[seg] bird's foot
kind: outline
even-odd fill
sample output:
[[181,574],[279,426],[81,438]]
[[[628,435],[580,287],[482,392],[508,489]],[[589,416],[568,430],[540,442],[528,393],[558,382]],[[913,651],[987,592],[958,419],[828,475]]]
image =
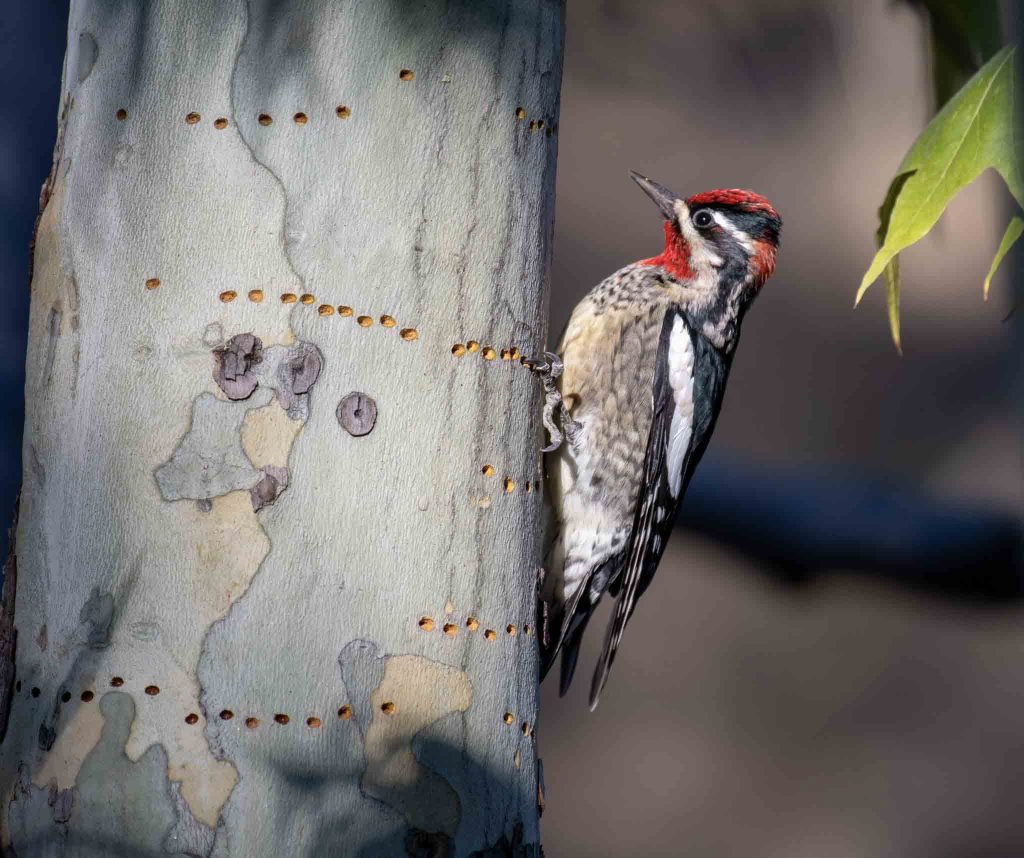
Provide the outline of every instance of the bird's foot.
[[[556,383],[564,370],[564,364],[558,355],[545,351],[542,359],[527,359],[527,365],[540,376],[543,385],[545,398],[543,413],[543,422],[550,438],[550,443],[541,450],[546,453],[557,450],[567,435],[571,443],[578,432],[581,425],[570,418]],[[562,424],[560,428],[556,419],[556,412]]]

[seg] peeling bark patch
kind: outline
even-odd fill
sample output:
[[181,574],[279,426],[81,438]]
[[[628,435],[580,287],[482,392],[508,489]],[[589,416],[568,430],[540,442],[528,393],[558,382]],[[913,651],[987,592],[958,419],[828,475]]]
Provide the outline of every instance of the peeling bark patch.
[[[67,842],[67,823],[71,818],[74,807],[73,789],[59,790],[55,781],[38,787],[32,784],[27,773],[27,768],[24,764],[19,767],[18,774],[7,809],[7,835],[10,839],[10,854],[14,856],[23,845],[29,855],[64,855]],[[40,841],[50,846],[44,853]],[[49,824],[48,817],[53,824]]]
[[262,468],[263,476],[260,480],[250,491],[250,498],[254,512],[257,512],[265,506],[271,505],[288,486],[289,474],[287,468],[272,466]]
[[[32,779],[36,786],[42,787],[52,782],[64,789],[73,786],[85,759],[100,740],[103,726],[103,718],[99,708],[94,706],[79,706],[73,711],[69,720],[65,723],[41,766],[35,771]],[[82,693],[83,702],[90,702],[95,697],[90,690]]]
[[254,467],[275,466],[286,469],[291,448],[303,425],[302,421],[291,419],[278,401],[274,401],[262,408],[248,410],[241,428],[241,441],[243,449]]
[[230,400],[240,400],[248,398],[259,384],[253,367],[262,361],[262,340],[249,333],[243,333],[231,337],[224,347],[214,350],[214,379]]
[[[323,363],[319,350],[313,345],[306,343],[298,343],[288,348],[278,363],[277,386],[278,398],[282,405],[293,419],[305,419],[308,409],[305,398],[317,380],[322,369]],[[279,350],[285,347],[274,347]]]
[[[204,606],[204,622],[212,622],[227,612],[233,602],[247,590],[259,566],[270,550],[270,542],[261,524],[253,513],[248,492],[240,491],[212,500],[210,513],[186,517],[186,521],[195,529],[197,564],[190,571],[197,604]],[[190,701],[183,706],[186,711],[195,707]]]
[[[54,855],[159,855],[167,832],[172,831],[180,820],[167,774],[167,756],[162,746],[155,744],[134,762],[124,752],[136,710],[129,695],[108,693],[98,706],[80,709],[101,724],[100,733],[87,749],[76,743],[73,750],[87,755],[73,773],[74,783],[63,783],[41,770],[32,780],[42,788],[34,789],[23,774],[9,810],[11,843],[18,854],[37,855],[41,844],[53,844]],[[47,764],[60,754],[51,752]]]
[[[387,657],[384,661],[384,676],[370,696],[370,709],[374,714],[363,739],[367,766],[360,783],[364,792],[387,803],[403,814],[412,828],[454,837],[461,815],[458,795],[446,779],[418,763],[411,744],[418,733],[450,713],[467,711],[472,697],[472,687],[465,672],[420,656],[403,655]],[[388,714],[383,710],[389,702],[396,707]]]
[[[277,345],[264,350],[261,341],[251,333],[232,336],[223,348],[215,350],[214,379],[231,400],[248,399],[259,386],[276,392],[278,400],[291,419],[303,421],[308,418],[309,408],[308,398],[323,368],[323,357],[315,345],[300,341],[289,346]],[[255,407],[261,407],[268,403],[261,401]]]
[[[246,407],[223,401],[209,393],[202,393],[193,403],[192,424],[169,461],[156,470],[155,476],[162,497],[167,500],[191,499],[195,500],[215,498],[236,490],[250,490],[261,478],[261,472],[254,468],[243,450],[240,439],[240,431],[247,411]],[[263,407],[269,398],[269,393],[252,402],[252,407]]]
[[352,392],[345,396],[339,403],[336,410],[336,417],[344,429],[352,436],[359,437],[369,434],[374,427],[377,417],[377,407],[375,402],[372,398],[361,392]]

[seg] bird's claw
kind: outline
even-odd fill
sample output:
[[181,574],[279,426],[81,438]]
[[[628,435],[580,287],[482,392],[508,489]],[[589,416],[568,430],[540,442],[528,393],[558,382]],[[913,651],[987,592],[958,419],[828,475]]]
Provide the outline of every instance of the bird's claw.
[[535,358],[527,358],[527,364],[542,377],[546,388],[548,383],[553,381],[562,375],[564,369],[564,365],[561,359],[557,354],[547,351],[543,352],[543,360]]
[[[567,435],[571,443],[580,426],[578,422],[571,420],[555,381],[562,375],[564,368],[563,360],[556,354],[545,350],[542,359],[527,359],[527,365],[540,376],[544,388],[545,400],[543,412],[543,423],[550,437],[550,443],[541,450],[545,453],[553,452],[559,448]],[[561,429],[555,419],[556,410],[562,424]]]

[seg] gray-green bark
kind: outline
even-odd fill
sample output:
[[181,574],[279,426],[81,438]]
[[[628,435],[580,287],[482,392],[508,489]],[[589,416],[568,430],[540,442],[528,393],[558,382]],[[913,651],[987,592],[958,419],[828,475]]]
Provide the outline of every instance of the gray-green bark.
[[36,239],[27,371],[23,493],[16,543],[16,677],[0,768],[4,846],[24,856],[172,855],[261,856],[529,855],[537,849],[535,577],[540,558],[538,385],[515,358],[544,347],[563,20],[559,0],[293,0],[72,0],[60,140]]

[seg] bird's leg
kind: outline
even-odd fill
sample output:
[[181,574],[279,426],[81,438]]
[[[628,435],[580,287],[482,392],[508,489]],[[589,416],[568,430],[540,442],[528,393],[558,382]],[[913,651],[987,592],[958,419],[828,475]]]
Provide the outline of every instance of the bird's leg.
[[[551,352],[544,352],[544,360],[527,359],[528,366],[540,376],[544,388],[545,400],[543,412],[543,423],[550,436],[550,443],[541,451],[546,453],[557,450],[566,436],[573,445],[581,425],[571,418],[558,389],[556,381],[563,373],[564,365],[559,356]],[[558,425],[555,418],[556,412],[562,425]]]
[[544,360],[528,360],[530,368],[540,376],[544,390],[545,400],[543,411],[543,423],[550,437],[550,443],[541,452],[553,452],[561,445],[563,438],[562,432],[555,419],[555,411],[559,411],[560,417],[563,406],[562,399],[556,382],[564,370],[564,365],[558,356],[550,352],[544,352]]

